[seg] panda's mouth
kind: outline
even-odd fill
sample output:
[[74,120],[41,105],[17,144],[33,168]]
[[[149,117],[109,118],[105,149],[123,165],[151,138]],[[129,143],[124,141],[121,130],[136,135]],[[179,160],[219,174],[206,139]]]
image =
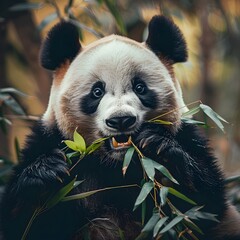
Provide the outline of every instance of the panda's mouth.
[[111,137],[110,142],[110,146],[111,144],[112,149],[118,150],[119,149],[128,148],[132,145],[131,136],[124,135],[122,134],[123,135],[118,135]]

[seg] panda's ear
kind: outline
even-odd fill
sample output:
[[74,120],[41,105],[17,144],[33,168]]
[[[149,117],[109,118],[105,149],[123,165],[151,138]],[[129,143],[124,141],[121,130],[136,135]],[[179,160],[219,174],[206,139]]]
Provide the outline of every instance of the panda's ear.
[[179,28],[177,27],[173,21],[163,16],[154,16],[151,20],[148,27],[149,31],[148,36],[146,43],[148,46],[155,54],[166,57],[174,63],[179,62],[184,62],[186,61],[188,56],[186,44],[185,40],[182,33]]
[[49,70],[55,70],[68,60],[71,62],[76,56],[79,52],[81,48],[81,45],[79,41],[79,36],[77,27],[70,23],[71,22],[62,21],[54,26],[49,32],[43,44],[41,49],[40,56],[41,65],[45,68]]

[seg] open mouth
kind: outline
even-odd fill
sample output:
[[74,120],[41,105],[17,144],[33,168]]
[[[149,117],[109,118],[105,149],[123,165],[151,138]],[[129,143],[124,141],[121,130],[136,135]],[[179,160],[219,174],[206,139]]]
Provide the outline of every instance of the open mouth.
[[113,149],[119,149],[128,148],[132,145],[131,140],[131,136],[123,135],[117,135],[113,137],[110,140],[110,144]]

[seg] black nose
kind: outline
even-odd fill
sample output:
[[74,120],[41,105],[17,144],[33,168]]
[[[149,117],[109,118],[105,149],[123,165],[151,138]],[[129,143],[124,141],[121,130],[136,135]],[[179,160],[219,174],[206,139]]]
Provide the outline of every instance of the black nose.
[[125,116],[121,117],[114,117],[106,120],[106,123],[108,127],[121,131],[127,130],[132,126],[134,125],[136,121],[136,117],[130,116]]

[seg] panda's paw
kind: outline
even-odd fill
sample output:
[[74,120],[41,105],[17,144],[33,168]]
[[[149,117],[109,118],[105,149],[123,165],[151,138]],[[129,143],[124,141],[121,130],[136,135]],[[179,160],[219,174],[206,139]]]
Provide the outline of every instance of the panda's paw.
[[69,174],[67,163],[66,163],[64,154],[60,150],[56,150],[50,155],[42,155],[37,158],[36,161],[32,163],[23,169],[19,175],[15,190],[17,195],[23,195],[27,198],[34,198],[38,197],[43,196],[55,189],[62,184],[64,180]]
[[170,130],[164,126],[159,124],[149,123],[144,123],[141,128],[138,135],[136,136],[135,141],[138,147],[145,152],[150,152],[151,154],[155,154],[159,155],[161,153],[165,152],[168,148],[174,144],[174,139],[172,134]]

